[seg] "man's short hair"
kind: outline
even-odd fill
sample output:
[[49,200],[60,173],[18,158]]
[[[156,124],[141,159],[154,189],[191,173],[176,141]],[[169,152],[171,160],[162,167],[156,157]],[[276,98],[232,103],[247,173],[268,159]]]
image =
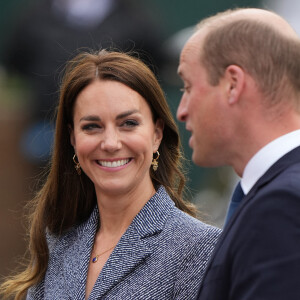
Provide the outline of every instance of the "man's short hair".
[[205,19],[197,25],[198,31],[202,28],[209,28],[204,38],[203,45],[200,56],[201,62],[208,72],[209,80],[212,85],[217,85],[220,79],[229,65],[236,65],[240,67],[254,79],[259,89],[267,99],[275,103],[279,102],[283,95],[296,95],[299,99],[300,89],[300,39],[289,35],[285,35],[270,24],[253,18],[230,18],[231,11],[226,11],[215,16]]

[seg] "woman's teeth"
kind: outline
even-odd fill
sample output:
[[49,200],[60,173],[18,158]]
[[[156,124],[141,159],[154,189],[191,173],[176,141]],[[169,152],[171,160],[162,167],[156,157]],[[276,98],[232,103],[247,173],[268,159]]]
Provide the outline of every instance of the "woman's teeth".
[[122,159],[124,160],[112,161],[98,161],[98,164],[105,167],[113,168],[122,166],[128,163],[129,161],[129,159]]

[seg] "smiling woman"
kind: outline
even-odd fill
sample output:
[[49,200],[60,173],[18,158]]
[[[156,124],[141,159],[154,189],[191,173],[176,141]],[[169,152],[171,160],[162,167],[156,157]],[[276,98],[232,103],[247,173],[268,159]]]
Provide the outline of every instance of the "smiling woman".
[[[94,184],[99,206],[103,204],[104,199],[112,200],[106,196],[113,193],[119,197],[113,201],[119,201],[119,208],[123,210],[122,206],[128,207],[132,205],[139,211],[154,193],[154,188],[149,172],[154,153],[158,150],[163,134],[163,121],[159,118],[154,124],[151,110],[145,99],[138,93],[120,82],[108,80],[95,80],[81,91],[78,96],[74,108],[74,126],[71,130],[71,141],[82,169]],[[135,201],[131,201],[133,194]],[[126,194],[131,194],[130,198]]]
[[182,199],[184,176],[181,170],[181,147],[177,128],[162,91],[154,75],[141,61],[126,54],[102,50],[97,53],[82,53],[67,64],[62,84],[56,122],[55,144],[49,174],[44,186],[32,203],[33,209],[30,234],[30,246],[31,260],[26,270],[2,284],[3,295],[20,299],[27,294],[27,299],[189,299],[195,297],[206,265],[219,235],[219,230],[195,219],[195,208]]

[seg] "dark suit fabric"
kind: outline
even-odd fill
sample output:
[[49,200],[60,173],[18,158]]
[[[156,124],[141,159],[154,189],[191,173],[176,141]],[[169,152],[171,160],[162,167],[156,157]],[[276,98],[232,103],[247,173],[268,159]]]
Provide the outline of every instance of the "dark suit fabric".
[[198,294],[198,299],[205,300],[274,300],[278,299],[299,300],[300,296],[300,173],[300,147],[297,147],[278,160],[258,181],[246,196],[224,229],[204,276],[203,282]]

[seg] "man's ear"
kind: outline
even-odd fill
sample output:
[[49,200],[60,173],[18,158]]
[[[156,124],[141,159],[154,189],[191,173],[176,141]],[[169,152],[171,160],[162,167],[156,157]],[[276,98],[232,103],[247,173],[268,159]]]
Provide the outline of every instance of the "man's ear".
[[226,91],[228,98],[228,103],[231,105],[236,103],[239,99],[244,86],[245,77],[245,73],[243,69],[236,65],[230,65],[226,68],[225,72],[225,76],[224,76],[227,81],[227,91]]
[[163,137],[164,123],[162,119],[158,119],[155,124],[155,128],[154,145],[154,150],[153,148],[154,154],[157,151],[160,145],[161,141]]

